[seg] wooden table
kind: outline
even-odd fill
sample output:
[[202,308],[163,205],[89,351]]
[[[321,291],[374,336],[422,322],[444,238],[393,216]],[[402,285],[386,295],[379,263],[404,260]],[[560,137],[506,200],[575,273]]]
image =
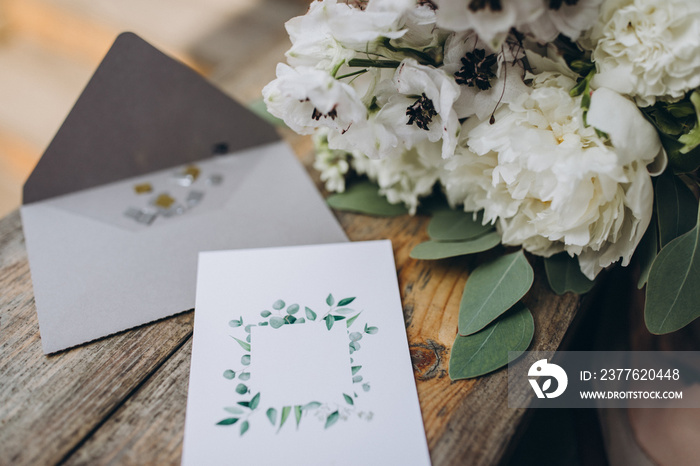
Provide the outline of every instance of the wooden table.
[[[15,212],[0,220],[0,464],[25,465],[60,464],[178,464],[181,455],[192,338],[193,311],[186,312],[49,356],[42,353],[28,262],[19,213]],[[510,409],[507,405],[507,373],[504,369],[474,380],[451,382],[447,374],[450,347],[456,334],[459,302],[471,262],[469,257],[430,262],[409,259],[409,251],[426,238],[427,217],[376,218],[341,212],[335,213],[351,240],[392,239],[415,376],[432,461],[435,466],[497,464],[524,419],[525,409]],[[534,315],[536,329],[532,349],[551,350],[558,348],[583,300],[572,293],[557,297],[548,288],[540,267],[526,303]],[[323,193],[318,177],[311,167],[312,157],[309,139],[284,133]]]

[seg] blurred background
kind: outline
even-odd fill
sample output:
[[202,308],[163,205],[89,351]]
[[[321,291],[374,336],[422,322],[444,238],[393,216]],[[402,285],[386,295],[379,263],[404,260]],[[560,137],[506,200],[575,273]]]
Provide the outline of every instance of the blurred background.
[[39,159],[117,35],[124,31],[132,31],[166,53],[183,61],[207,77],[225,92],[245,104],[259,99],[262,87],[274,77],[276,64],[290,45],[284,26],[285,21],[306,11],[311,0],[0,0],[0,218],[20,206],[22,185]]

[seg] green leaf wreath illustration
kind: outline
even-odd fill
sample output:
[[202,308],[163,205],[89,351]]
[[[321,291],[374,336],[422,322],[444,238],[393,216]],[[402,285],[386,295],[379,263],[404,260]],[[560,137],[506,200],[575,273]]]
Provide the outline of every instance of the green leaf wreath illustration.
[[[302,308],[298,303],[288,304],[282,298],[273,302],[270,309],[262,310],[259,314],[262,320],[256,323],[244,323],[243,317],[229,321],[229,326],[239,332],[238,336],[229,335],[244,352],[240,359],[241,367],[236,369],[224,369],[223,378],[237,383],[233,391],[241,397],[233,405],[222,408],[229,415],[215,424],[225,426],[239,425],[239,435],[243,436],[251,427],[251,420],[261,412],[278,433],[287,423],[290,416],[294,415],[294,425],[298,428],[307,413],[314,413],[327,430],[341,420],[348,420],[347,412],[355,412],[370,421],[374,414],[359,412],[355,400],[359,397],[358,393],[370,391],[370,385],[360,372],[363,366],[356,363],[350,356],[351,370],[349,376],[354,384],[358,384],[362,389],[350,394],[341,392],[338,397],[345,402],[323,402],[314,400],[302,405],[284,406],[265,406],[264,394],[258,392],[251,396],[251,390],[246,382],[251,379],[252,363],[250,352],[252,348],[251,329],[257,326],[278,329],[286,325],[297,325],[301,324],[322,325],[329,331],[336,325],[343,322],[348,338],[348,351],[349,355],[361,350],[361,340],[367,335],[376,335],[379,331],[379,327],[364,323],[364,327],[354,325],[362,311],[349,306],[357,300],[354,296],[337,299],[330,292],[324,301],[328,308],[323,312],[318,312],[306,306]],[[243,331],[246,335],[245,340],[238,338],[243,336]]]

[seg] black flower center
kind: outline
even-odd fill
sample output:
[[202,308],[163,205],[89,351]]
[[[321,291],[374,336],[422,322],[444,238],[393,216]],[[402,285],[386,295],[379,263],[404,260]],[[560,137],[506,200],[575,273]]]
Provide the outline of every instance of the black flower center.
[[407,108],[406,114],[409,118],[407,124],[408,125],[416,124],[420,129],[429,130],[428,126],[431,122],[433,117],[437,115],[432,101],[423,93],[414,103]]
[[501,0],[470,0],[468,7],[472,12],[476,12],[480,10],[490,9],[492,11],[496,12],[502,10]]
[[334,106],[329,112],[324,114],[314,107],[312,114],[312,118],[317,121],[319,121],[321,117],[322,118],[326,118],[326,117],[330,118],[334,121],[337,116],[336,106]]
[[495,54],[486,55],[485,50],[481,49],[476,49],[472,52],[467,52],[461,60],[463,67],[455,73],[455,81],[459,84],[465,84],[470,87],[476,87],[481,90],[488,90],[491,86],[490,79],[496,76],[491,69],[498,59]]
[[549,0],[549,8],[553,10],[559,10],[563,4],[570,5],[568,6],[574,5],[578,3],[578,0]]

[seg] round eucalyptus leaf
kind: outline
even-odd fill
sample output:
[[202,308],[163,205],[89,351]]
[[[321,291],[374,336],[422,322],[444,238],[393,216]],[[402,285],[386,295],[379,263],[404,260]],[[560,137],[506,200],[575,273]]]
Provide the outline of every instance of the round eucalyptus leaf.
[[223,374],[224,378],[231,380],[231,379],[235,378],[236,374],[233,370],[225,370]]
[[578,259],[570,257],[566,252],[563,252],[544,259],[546,275],[551,288],[556,294],[561,295],[567,292],[573,292],[579,294],[587,293],[593,287],[594,282],[590,280],[581,272]]
[[353,332],[349,334],[349,339],[354,342],[358,341],[362,339],[362,333],[358,332]]
[[299,310],[299,308],[300,308],[298,304],[292,304],[286,309],[287,314],[292,315],[296,314]]
[[251,358],[249,354],[248,354],[241,356],[241,363],[244,365],[250,365],[251,361]]
[[239,380],[246,381],[250,379],[250,372],[241,372],[239,375]]
[[274,310],[280,310],[284,308],[285,306],[285,302],[282,300],[278,300],[274,302],[272,306]]
[[242,324],[242,320],[230,320],[228,324],[229,324],[230,327],[240,327]]
[[435,260],[481,252],[494,248],[501,242],[501,236],[496,232],[492,232],[471,240],[456,242],[445,242],[429,241],[416,245],[410,253],[410,257],[415,259],[430,260]]
[[362,385],[363,390],[366,392],[368,392],[370,389],[370,384],[368,383],[366,383]]
[[515,253],[504,255],[481,265],[473,271],[466,282],[460,306],[458,327],[460,335],[465,336],[478,332],[510,308],[526,294],[532,285],[534,278],[534,272],[522,250]]
[[509,351],[522,353],[528,348],[534,333],[534,322],[530,311],[523,304],[518,304],[494,322],[479,332],[465,337],[457,335],[451,351],[449,365],[449,375],[452,380],[471,378],[483,375],[498,369],[509,363]]
[[295,323],[297,319],[292,315],[288,315],[283,318],[284,322],[288,324],[293,324]]
[[235,389],[237,393],[242,394],[246,394],[248,390],[248,388],[245,384],[241,383],[239,383]]
[[298,324],[302,324],[306,322],[306,319],[302,317],[300,318],[298,318],[295,323]]
[[327,202],[334,209],[384,217],[403,215],[407,213],[407,209],[401,204],[390,204],[387,199],[379,193],[379,189],[377,185],[368,181],[363,181],[347,188],[345,192],[334,194],[328,197]]
[[279,328],[285,324],[285,319],[279,316],[274,316],[270,318],[270,326],[275,329]]
[[352,381],[354,383],[358,383],[362,382],[363,378],[362,375],[355,375],[357,376],[353,376]]
[[264,318],[270,317],[271,313],[269,310],[265,310],[260,313],[260,315]]
[[479,212],[475,218],[474,213],[452,210],[436,212],[428,225],[427,231],[430,237],[436,241],[463,241],[475,238],[493,230],[493,226],[489,224],[485,225],[482,224],[483,216],[483,212]]
[[277,410],[274,408],[270,408],[266,411],[266,415],[269,420],[273,426],[276,424],[277,414]]

